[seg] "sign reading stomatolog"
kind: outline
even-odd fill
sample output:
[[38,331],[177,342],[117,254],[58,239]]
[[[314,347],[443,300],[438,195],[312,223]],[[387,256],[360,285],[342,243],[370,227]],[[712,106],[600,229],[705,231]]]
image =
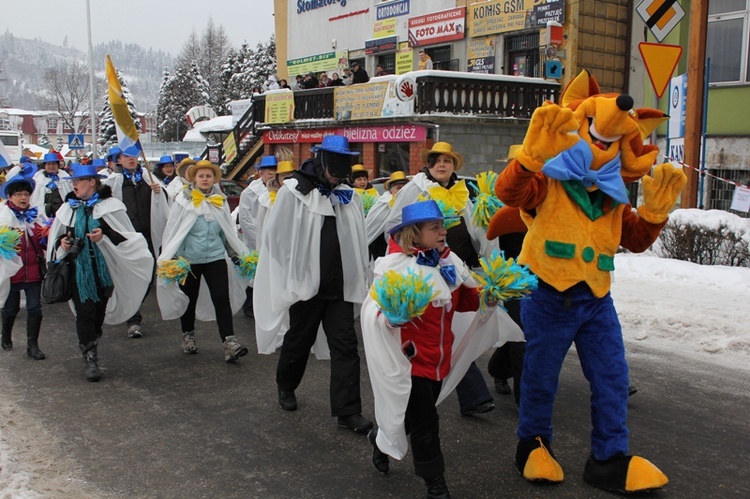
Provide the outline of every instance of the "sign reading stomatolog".
[[330,135],[342,135],[347,137],[350,142],[420,142],[426,140],[426,128],[414,125],[396,125],[392,126],[351,127],[305,130],[273,130],[265,131],[263,135],[264,143],[312,143],[321,142],[324,137]]

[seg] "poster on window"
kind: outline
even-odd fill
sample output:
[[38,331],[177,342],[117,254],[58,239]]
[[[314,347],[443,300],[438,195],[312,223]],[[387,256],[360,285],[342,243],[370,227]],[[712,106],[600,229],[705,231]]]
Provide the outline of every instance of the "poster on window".
[[408,39],[411,47],[416,47],[460,40],[465,37],[465,29],[466,7],[461,7],[454,9],[446,10],[412,18],[408,20]]
[[467,61],[467,71],[476,73],[491,74],[495,73],[494,65],[495,59],[495,36],[476,38],[468,40]]
[[737,186],[735,189],[730,209],[741,212],[750,212],[750,187]]

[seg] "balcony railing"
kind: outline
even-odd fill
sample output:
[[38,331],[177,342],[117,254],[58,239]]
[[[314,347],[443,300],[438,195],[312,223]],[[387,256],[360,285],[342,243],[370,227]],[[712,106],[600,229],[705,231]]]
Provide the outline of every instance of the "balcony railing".
[[[426,115],[437,113],[464,116],[472,115],[486,117],[517,118],[529,118],[534,110],[546,100],[558,101],[560,85],[556,82],[535,78],[432,70],[412,72],[411,76],[415,78],[417,85],[416,97],[414,101],[414,115]],[[294,120],[334,120],[334,87],[318,89],[298,91],[294,93],[295,110]],[[265,95],[254,95],[253,115],[255,124],[263,123],[265,115]]]

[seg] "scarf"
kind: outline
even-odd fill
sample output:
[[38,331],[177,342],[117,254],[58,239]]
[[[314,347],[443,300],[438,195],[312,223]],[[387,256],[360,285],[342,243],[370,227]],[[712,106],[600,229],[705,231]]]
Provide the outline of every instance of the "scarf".
[[625,205],[629,202],[625,185],[620,172],[621,168],[620,154],[597,170],[591,170],[590,167],[593,160],[593,154],[587,142],[579,140],[574,146],[564,151],[546,163],[542,169],[543,173],[554,180],[563,181],[578,181],[587,189],[595,186],[604,193],[620,203]]
[[446,248],[442,254],[437,249],[423,250],[418,250],[417,255],[417,264],[432,267],[436,267],[440,266],[440,273],[444,280],[452,286],[455,286],[457,279],[457,275],[455,266],[449,263],[450,248]]
[[[75,238],[83,242],[75,261],[76,283],[81,303],[88,300],[99,302],[100,298],[97,292],[97,276],[102,287],[111,287],[113,284],[103,255],[96,243],[92,243],[85,233],[89,231],[100,227],[100,221],[93,217],[93,207],[99,200],[96,194],[84,202],[80,202],[75,206],[71,205],[75,211],[75,222],[74,232]],[[69,203],[74,200],[70,198]]]
[[142,170],[139,165],[133,173],[123,167],[123,174],[124,178],[136,184],[137,184],[143,181],[143,174]]

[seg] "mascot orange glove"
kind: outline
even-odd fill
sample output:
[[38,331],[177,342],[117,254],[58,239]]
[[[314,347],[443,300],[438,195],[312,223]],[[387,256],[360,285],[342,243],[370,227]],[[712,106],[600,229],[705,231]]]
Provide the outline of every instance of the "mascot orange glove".
[[687,182],[687,178],[681,168],[676,168],[670,163],[666,163],[655,166],[652,177],[645,175],[642,179],[644,202],[638,209],[639,216],[652,224],[660,224],[666,220],[670,211]]
[[518,153],[517,158],[521,165],[530,171],[537,172],[541,170],[547,160],[556,156],[560,153],[576,144],[579,139],[578,135],[570,133],[579,130],[579,125],[573,116],[573,111],[568,108],[562,108],[558,105],[545,102],[543,106],[536,109],[533,114],[521,149]]

